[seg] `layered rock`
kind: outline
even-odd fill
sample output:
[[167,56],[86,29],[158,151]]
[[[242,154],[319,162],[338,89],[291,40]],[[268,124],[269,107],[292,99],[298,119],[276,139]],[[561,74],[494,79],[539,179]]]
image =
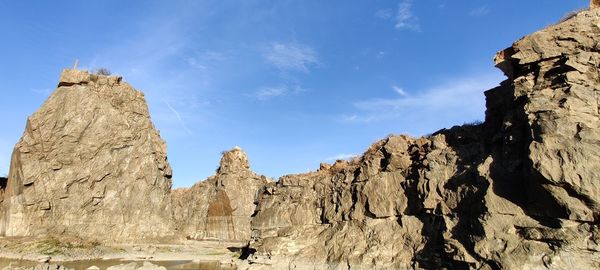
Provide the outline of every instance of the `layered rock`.
[[520,40],[496,56],[496,64],[509,77],[500,86],[485,93],[487,102],[485,123],[445,129],[423,138],[392,136],[372,145],[361,158],[351,162],[339,161],[316,172],[282,177],[278,183],[269,185],[260,195],[256,212],[252,222],[253,237],[248,250],[250,268],[307,269],[346,269],[350,268],[407,269],[592,269],[600,268],[600,178],[598,174],[600,170],[600,71],[600,10],[592,9]]
[[191,239],[206,240],[248,241],[250,237],[250,220],[255,208],[255,201],[256,195],[261,188],[270,182],[265,176],[258,175],[251,171],[246,153],[238,146],[229,151],[224,152],[216,174],[188,189],[178,189],[173,191],[174,211],[174,218],[178,224],[178,229]]
[[7,236],[72,235],[93,239],[97,238],[118,240],[154,238],[173,234],[170,210],[171,169],[167,160],[165,144],[152,124],[144,95],[118,77],[97,75],[77,70],[65,70],[61,75],[58,87],[41,108],[28,118],[24,134],[14,149],[0,217],[0,234]]

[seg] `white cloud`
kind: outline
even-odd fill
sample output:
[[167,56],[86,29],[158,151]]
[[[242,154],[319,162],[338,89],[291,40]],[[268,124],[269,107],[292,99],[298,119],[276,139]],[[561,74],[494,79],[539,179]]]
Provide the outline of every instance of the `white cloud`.
[[314,49],[306,45],[295,43],[272,43],[264,55],[267,60],[276,67],[282,70],[286,70],[308,72],[310,67],[319,64],[318,56]]
[[392,10],[388,9],[383,9],[376,11],[375,16],[375,17],[386,20],[392,18],[393,14]]
[[396,98],[378,98],[356,102],[352,105],[357,109],[354,113],[340,116],[338,120],[342,122],[353,123],[368,123],[384,121],[394,121],[399,124],[404,123],[409,125],[424,126],[431,124],[433,128],[440,128],[448,124],[456,124],[481,119],[485,110],[485,99],[483,92],[496,86],[502,79],[501,75],[496,73],[451,80],[421,91],[408,95],[404,89],[392,85],[392,89],[401,96]]
[[187,63],[191,66],[197,69],[204,70],[208,69],[207,68],[205,65],[201,63],[198,59],[194,57],[191,57],[187,59]]
[[337,155],[326,158],[325,157],[325,161],[333,161],[342,160],[346,160],[359,156],[358,154],[337,154]]
[[394,91],[395,92],[401,96],[408,96],[408,95],[404,89],[398,86],[394,85],[392,85],[392,88]]
[[191,56],[187,60],[188,64],[193,67],[197,69],[203,70],[207,70],[209,66],[213,65],[217,62],[222,61],[226,59],[226,55],[222,52],[215,51],[211,50],[206,50],[202,52],[196,52]]
[[257,91],[255,95],[257,99],[262,100],[268,100],[275,97],[282,96],[286,94],[288,90],[286,87],[263,87]]
[[413,13],[412,9],[413,1],[411,0],[402,0],[399,4],[395,21],[395,28],[399,29],[403,29],[415,31],[421,31],[420,26],[418,21],[418,17]]
[[187,133],[191,135],[193,134],[187,127],[183,119],[178,111],[173,108],[169,102],[165,101],[164,102],[170,110],[171,110],[178,120],[181,126]]
[[39,95],[45,96],[49,96],[52,92],[52,90],[48,88],[41,88],[39,89],[31,89],[32,92]]
[[477,17],[485,16],[485,15],[489,14],[490,10],[488,6],[482,6],[471,10],[469,14],[470,16]]
[[301,93],[307,91],[307,90],[303,88],[299,85],[281,85],[283,86],[269,87],[264,87],[260,88],[257,92],[255,92],[253,96],[257,99],[263,101],[269,100],[273,98],[284,96],[290,94],[296,94]]

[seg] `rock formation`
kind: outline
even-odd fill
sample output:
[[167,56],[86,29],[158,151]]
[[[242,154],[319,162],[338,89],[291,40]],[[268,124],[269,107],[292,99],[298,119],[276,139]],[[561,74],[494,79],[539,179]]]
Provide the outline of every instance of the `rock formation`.
[[13,151],[9,179],[0,179],[0,236],[75,236],[91,240],[138,241],[182,238],[248,241],[250,237],[250,218],[254,211],[256,194],[269,180],[250,171],[247,155],[238,147],[224,153],[217,174],[189,189],[171,190],[171,169],[166,157],[166,146],[151,122],[144,95],[117,77],[93,74],[77,70],[64,70],[61,76],[58,88],[36,113],[28,118],[25,132]]
[[252,222],[253,237],[248,250],[250,268],[301,269],[345,269],[362,267],[382,269],[600,269],[600,44],[600,9],[592,9],[522,39],[497,55],[496,64],[509,78],[498,87],[485,92],[487,106],[485,123],[477,125],[467,125],[442,130],[423,138],[392,136],[372,145],[361,158],[351,162],[339,161],[316,172],[282,177],[278,183],[268,185],[260,195],[256,212]]
[[600,7],[600,0],[590,0],[590,9],[594,9]]
[[141,239],[173,235],[170,208],[171,169],[167,161],[165,144],[152,124],[143,94],[124,82],[120,77],[97,75],[77,70],[65,70],[61,75],[58,87],[41,108],[28,118],[24,134],[14,149],[0,216],[0,234],[7,236],[48,235],[72,235],[89,238],[116,239]]
[[264,176],[260,176],[251,171],[246,153],[240,147],[236,147],[224,153],[216,174],[204,181],[200,182],[188,189],[178,189],[173,191],[174,211],[174,218],[177,222],[180,230],[190,239],[242,241],[247,242],[250,238],[250,219],[255,209],[255,197],[259,190],[270,181]]

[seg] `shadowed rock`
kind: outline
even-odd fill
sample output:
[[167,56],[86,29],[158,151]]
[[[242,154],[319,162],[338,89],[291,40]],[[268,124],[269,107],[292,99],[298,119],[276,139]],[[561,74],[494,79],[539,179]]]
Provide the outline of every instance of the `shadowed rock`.
[[256,214],[252,221],[253,237],[248,250],[250,264],[240,268],[317,269],[335,269],[362,268],[387,269],[594,269],[600,268],[600,132],[600,76],[599,70],[600,10],[594,9],[576,14],[570,19],[524,38],[496,56],[496,64],[509,78],[498,87],[485,92],[487,106],[485,123],[478,125],[468,125],[441,130],[428,137],[391,136],[372,145],[360,159],[349,162],[338,162],[332,166],[322,165],[320,171],[306,174],[283,176],[280,181],[265,188],[259,199]]
[[236,147],[231,150],[224,152],[216,174],[188,189],[178,189],[173,191],[174,211],[174,217],[180,229],[189,238],[195,239],[245,241],[250,240],[250,220],[255,208],[255,197],[259,190],[270,181],[265,176],[260,176],[251,171],[246,153],[240,147]]

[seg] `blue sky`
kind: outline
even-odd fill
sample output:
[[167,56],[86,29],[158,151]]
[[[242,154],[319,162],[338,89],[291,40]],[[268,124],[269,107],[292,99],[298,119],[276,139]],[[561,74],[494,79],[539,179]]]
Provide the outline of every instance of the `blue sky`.
[[0,135],[0,175],[7,174],[12,148],[23,132],[27,116],[33,113],[55,88],[61,69],[69,67],[78,59],[80,68],[106,67],[146,94],[153,120],[168,145],[168,156],[174,171],[174,187],[188,186],[213,174],[220,158],[220,152],[238,145],[248,152],[252,168],[259,173],[272,177],[314,170],[323,162],[362,153],[371,143],[390,134],[424,135],[445,127],[483,119],[485,109],[483,91],[497,85],[504,77],[493,66],[492,59],[495,53],[525,35],[556,22],[567,12],[587,6],[587,0],[564,1],[482,0],[398,0],[324,1],[320,0],[224,1],[0,1],[0,83],[3,131]]

